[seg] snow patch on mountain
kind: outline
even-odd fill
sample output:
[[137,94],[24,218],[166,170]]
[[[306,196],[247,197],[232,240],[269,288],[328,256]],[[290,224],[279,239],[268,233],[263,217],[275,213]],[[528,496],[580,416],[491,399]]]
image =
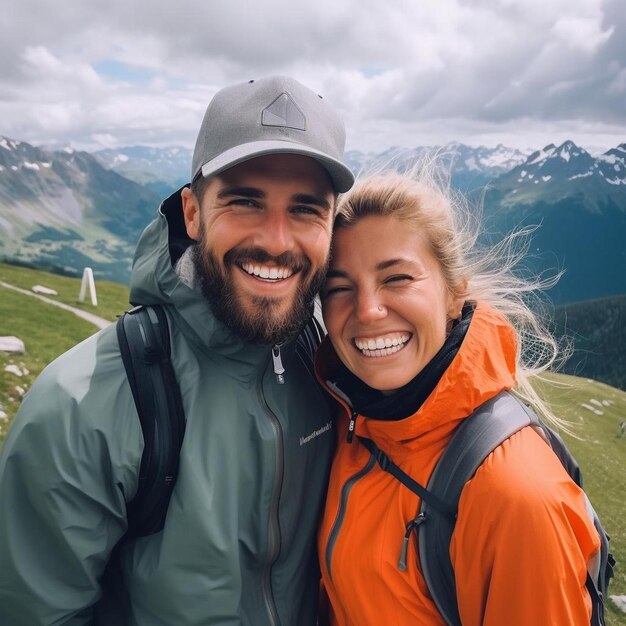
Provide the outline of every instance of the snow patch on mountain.
[[586,172],[579,174],[574,175],[568,178],[568,180],[574,180],[580,178],[585,178],[591,176],[595,173],[591,170]]
[[532,165],[537,164],[552,156],[556,150],[555,144],[551,144],[546,147],[531,154],[526,163],[528,165]]

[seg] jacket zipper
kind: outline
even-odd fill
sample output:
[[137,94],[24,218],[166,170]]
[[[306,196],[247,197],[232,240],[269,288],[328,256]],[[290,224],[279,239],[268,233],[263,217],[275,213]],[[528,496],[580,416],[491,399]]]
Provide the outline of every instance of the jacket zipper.
[[407,560],[408,546],[411,534],[415,531],[416,532],[419,527],[426,519],[426,513],[420,512],[414,519],[408,522],[402,544],[399,561],[398,562],[398,570],[404,572],[407,568]]
[[350,412],[349,424],[347,434],[347,443],[352,443],[355,432],[356,425],[356,421],[358,417],[358,413],[352,408],[351,401],[333,381],[329,380],[325,380],[324,383],[337,397],[338,401],[345,406],[346,410]]
[[370,455],[368,462],[364,467],[348,479],[344,484],[341,491],[340,503],[335,521],[328,539],[326,550],[326,563],[329,577],[332,581],[331,563],[332,555],[346,512],[348,499],[351,490],[355,483],[367,474],[375,466],[376,462],[374,455]]
[[278,384],[284,384],[285,380],[284,375],[285,370],[283,366],[280,352],[281,344],[276,344],[272,349],[272,357],[274,372]]
[[353,409],[352,411],[348,427],[347,438],[347,443],[352,443],[356,425],[356,420],[358,415]]
[[[275,433],[276,445],[276,453],[275,476],[270,505],[268,527],[268,538],[267,561],[262,573],[262,593],[270,624],[274,626],[281,626],[273,594],[271,582],[271,570],[280,553],[281,545],[281,535],[279,519],[279,506],[284,474],[284,445],[282,427],[277,417],[270,408],[265,398],[263,384],[264,371],[258,382],[258,393],[261,404],[264,408],[269,418],[271,426]],[[282,384],[276,369],[276,362],[272,350],[272,359],[274,363],[274,371],[277,377],[277,383]],[[277,346],[279,360],[280,362],[280,347]]]

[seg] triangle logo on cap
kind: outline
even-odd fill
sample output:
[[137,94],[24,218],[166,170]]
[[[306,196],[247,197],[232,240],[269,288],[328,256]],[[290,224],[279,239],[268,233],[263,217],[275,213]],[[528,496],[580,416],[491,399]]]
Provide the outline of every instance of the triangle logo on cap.
[[306,129],[306,118],[291,96],[287,93],[282,93],[267,107],[262,111],[262,125],[266,126],[285,127],[305,131]]

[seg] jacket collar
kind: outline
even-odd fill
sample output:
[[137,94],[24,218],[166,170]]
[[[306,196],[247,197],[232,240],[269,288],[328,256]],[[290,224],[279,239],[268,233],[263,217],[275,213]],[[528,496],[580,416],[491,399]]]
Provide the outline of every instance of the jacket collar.
[[[420,439],[422,443],[447,437],[460,421],[469,415],[479,406],[502,390],[511,389],[515,383],[516,361],[516,340],[513,328],[501,314],[485,303],[478,302],[461,347],[432,392],[414,414],[404,419],[395,421],[384,421],[370,417],[359,417],[356,422],[355,434],[372,439],[389,450],[401,441],[405,448],[408,441]],[[328,386],[328,381],[337,366],[338,358],[327,337],[320,348],[316,362],[316,373],[321,383],[350,411],[346,398],[342,398]]]

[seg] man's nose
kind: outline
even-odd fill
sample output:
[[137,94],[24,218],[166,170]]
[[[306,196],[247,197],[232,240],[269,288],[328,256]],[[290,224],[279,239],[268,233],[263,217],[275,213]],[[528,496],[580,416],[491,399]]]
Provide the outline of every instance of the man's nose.
[[277,256],[287,251],[291,251],[294,246],[294,237],[293,228],[290,222],[289,217],[284,211],[277,211],[269,210],[265,215],[263,220],[259,227],[255,237],[255,243],[273,256]]

